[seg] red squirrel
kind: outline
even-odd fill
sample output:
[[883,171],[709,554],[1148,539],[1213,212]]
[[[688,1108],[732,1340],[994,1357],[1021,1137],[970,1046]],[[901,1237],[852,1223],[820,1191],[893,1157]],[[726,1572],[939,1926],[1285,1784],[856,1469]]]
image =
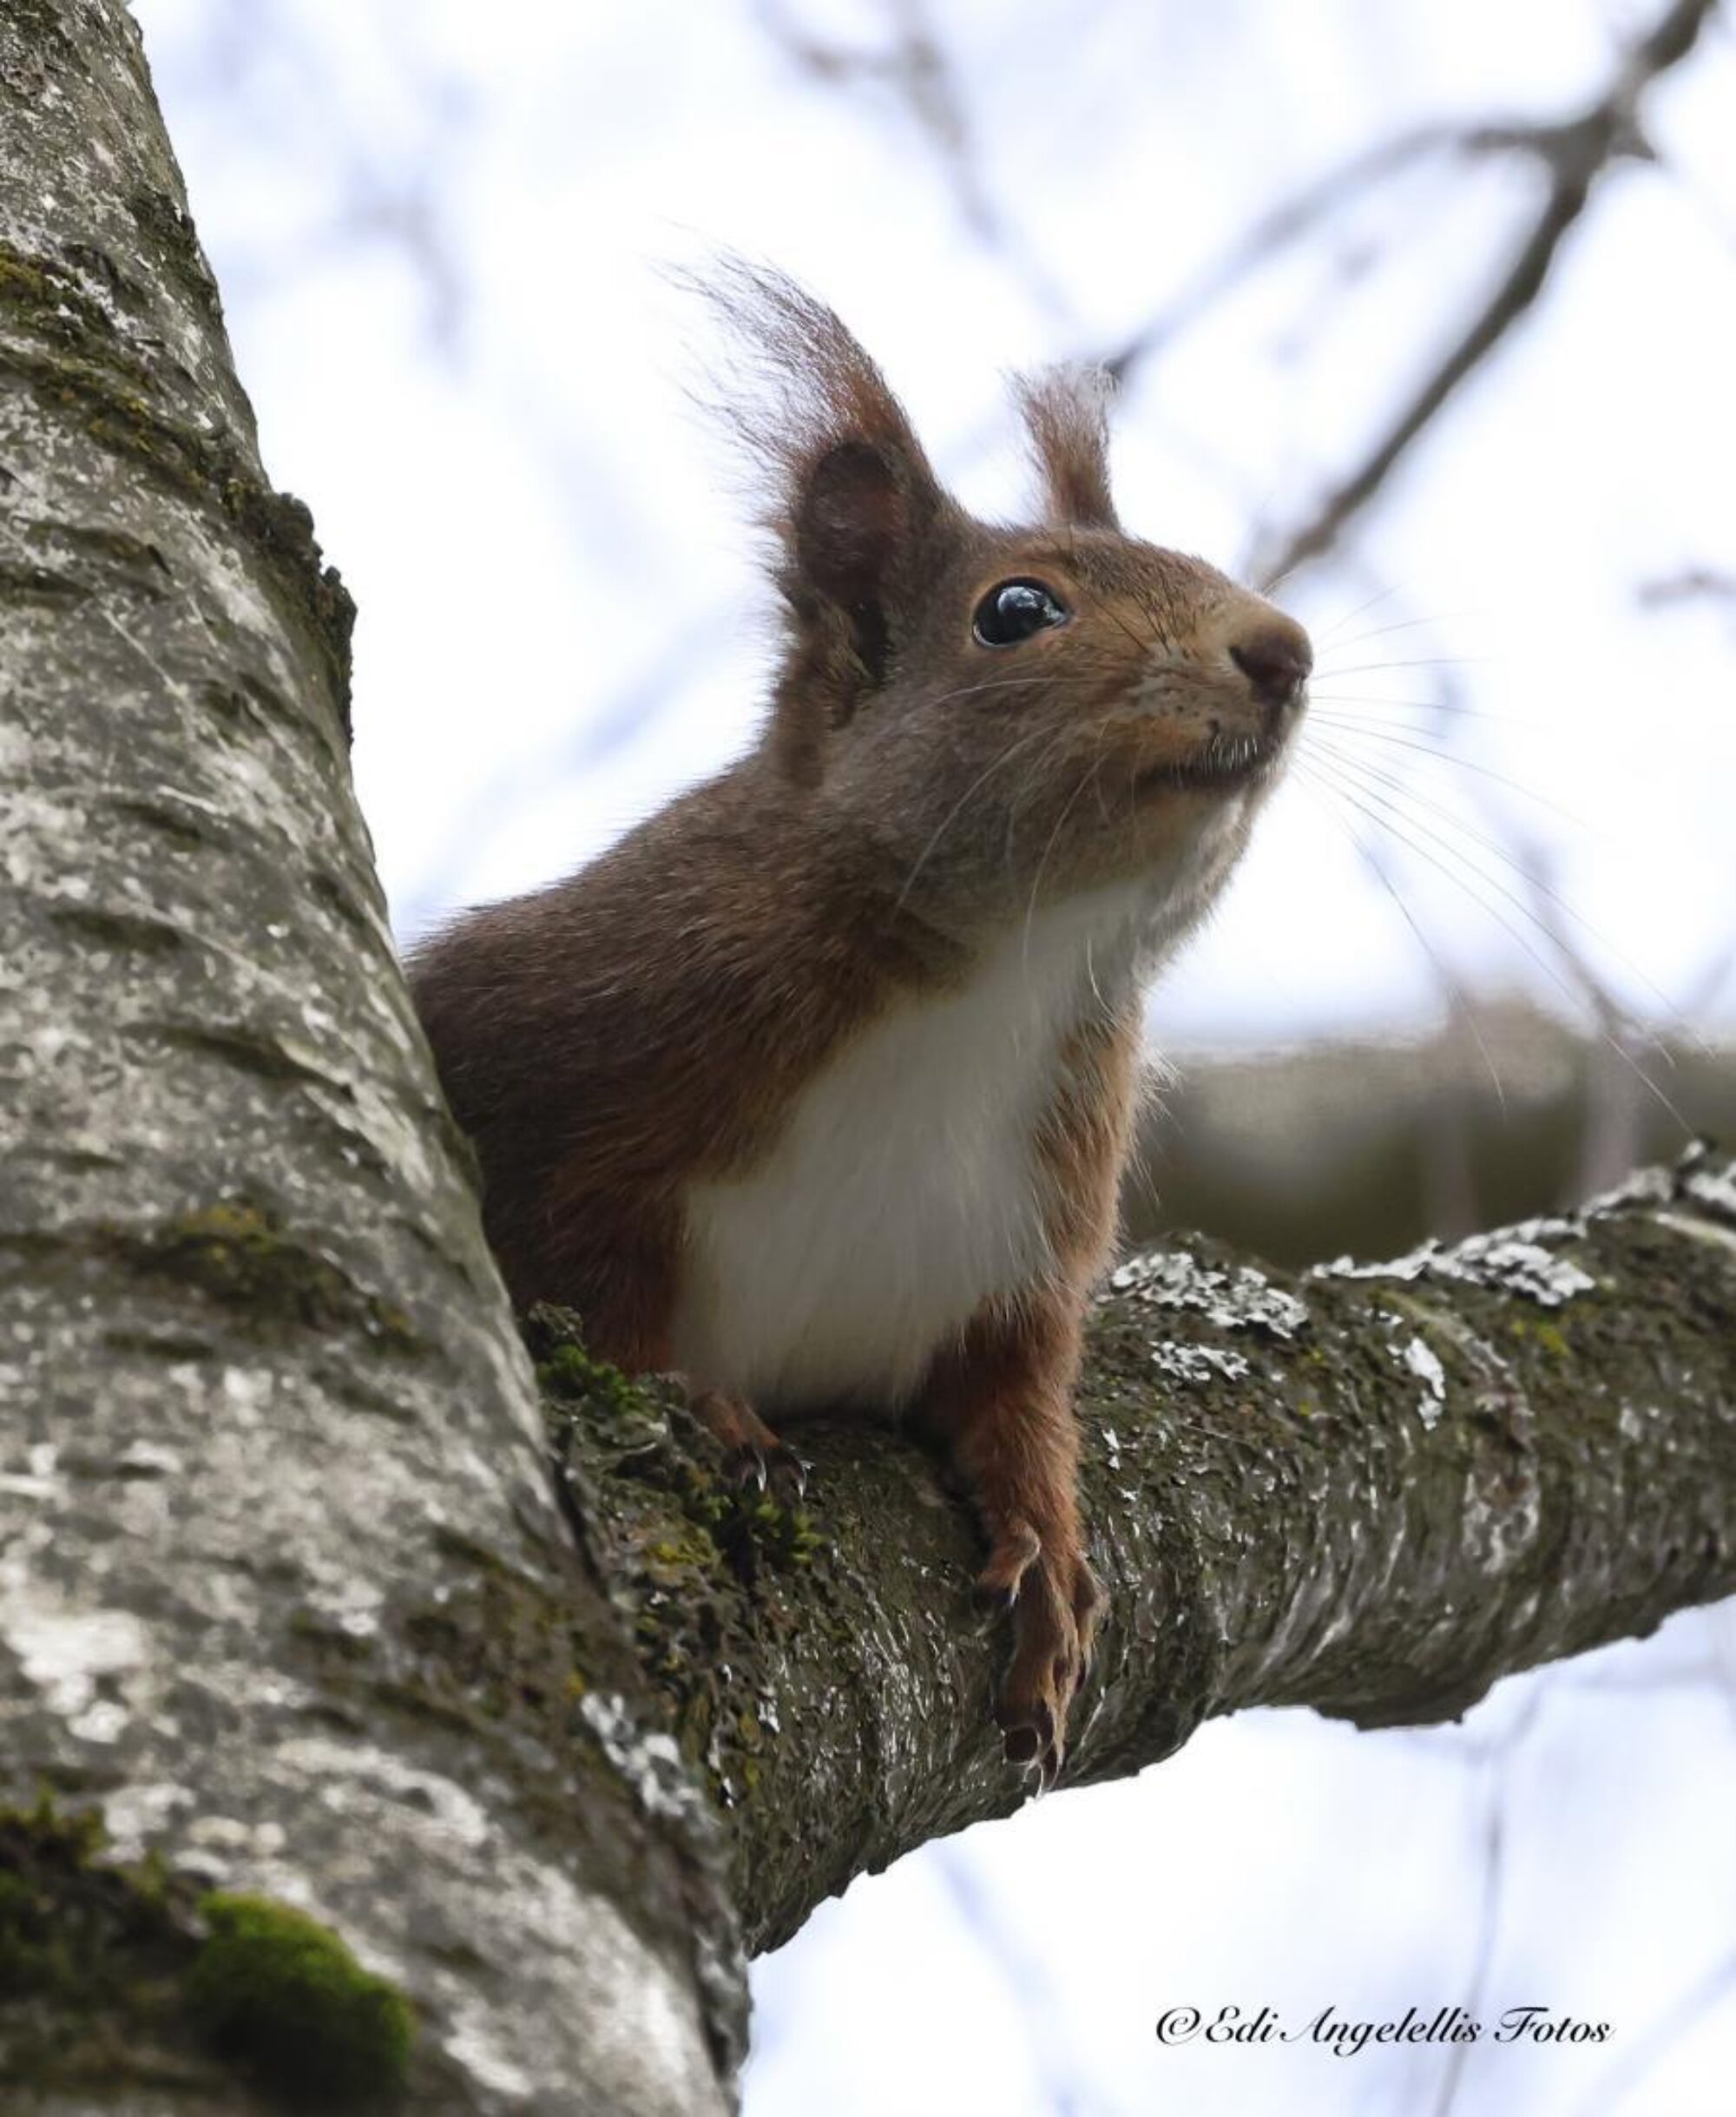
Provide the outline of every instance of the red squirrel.
[[1110,1253],[1138,1089],[1142,986],[1211,904],[1242,850],[1303,707],[1312,650],[1298,623],[1203,562],[1128,536],[1110,499],[1103,385],[1088,372],[1056,371],[1016,385],[1042,492],[1039,518],[1018,528],[977,521],[944,490],[881,372],[832,311],[774,272],[737,266],[712,291],[773,387],[738,420],[766,470],[783,653],[755,746],[562,882],[460,917],[414,954],[411,985],[453,1112],[479,1151],[487,1233],[517,1307],[546,1299],[579,1311],[593,1349],[630,1373],[676,1370],[741,1473],[800,1476],[779,1429],[804,1410],[910,1415],[941,1442],[976,1500],[990,1549],[981,1582],[1010,1607],[1014,1647],[996,1706],[1008,1756],[1053,1781],[1104,1602],[1081,1534],[1072,1395],[1088,1296]]

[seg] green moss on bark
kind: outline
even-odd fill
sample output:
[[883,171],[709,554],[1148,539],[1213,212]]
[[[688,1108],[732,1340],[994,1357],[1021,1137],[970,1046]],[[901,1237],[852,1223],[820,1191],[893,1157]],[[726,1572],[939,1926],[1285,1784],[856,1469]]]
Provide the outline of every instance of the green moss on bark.
[[812,1568],[827,1548],[808,1512],[773,1493],[740,1486],[722,1473],[722,1450],[667,1382],[635,1383],[586,1350],[580,1319],[569,1311],[539,1305],[523,1325],[536,1368],[559,1487],[582,1545],[628,1625],[639,1662],[672,1716],[672,1730],[688,1764],[702,1773],[720,1810],[758,1783],[766,1735],[752,1706],[766,1693],[760,1669],[793,1621],[785,1586]]
[[311,1247],[286,1228],[275,1213],[244,1198],[228,1198],[194,1209],[149,1229],[105,1229],[103,1246],[142,1272],[168,1275],[264,1329],[285,1319],[319,1330],[352,1326],[393,1351],[411,1357],[423,1350],[421,1339],[406,1312],[357,1283],[336,1259]]
[[0,1809],[0,2078],[102,2070],[116,2035],[146,2028],[172,2007],[173,1983],[191,1954],[185,1898],[179,1903],[160,1870],[104,1864],[99,1858],[107,1840],[95,1810],[66,1812],[44,1792],[32,1808]]
[[203,2107],[240,2074],[262,2099],[289,2109],[378,2108],[391,2101],[410,2061],[413,2025],[409,2002],[388,1982],[364,1970],[339,1936],[301,1912],[260,1897],[201,1894],[153,1858],[132,1864],[112,1860],[98,1811],[63,1809],[45,1792],[30,1808],[0,1808],[0,2087],[36,2092],[108,2091],[148,2084],[186,2087]]
[[203,1898],[200,1909],[208,1930],[186,1980],[186,1999],[194,2019],[214,2048],[270,2093],[292,2104],[323,2110],[377,2103],[394,2094],[404,2081],[415,2028],[409,2001],[389,1982],[364,1969],[339,1935],[299,1910],[257,1897],[219,1892]]

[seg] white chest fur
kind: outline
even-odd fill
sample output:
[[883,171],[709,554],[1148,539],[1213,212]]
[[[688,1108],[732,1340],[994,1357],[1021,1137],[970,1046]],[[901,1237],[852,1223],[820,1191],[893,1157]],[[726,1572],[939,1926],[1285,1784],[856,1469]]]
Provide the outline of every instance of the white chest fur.
[[687,1198],[687,1239],[674,1331],[674,1363],[695,1379],[770,1409],[845,1401],[893,1407],[912,1394],[935,1352],[989,1297],[1029,1285],[1049,1267],[1043,1178],[1033,1147],[1036,1125],[1056,1090],[1062,1041],[1080,1019],[1125,996],[1139,935],[1140,891],[1119,887],[1045,911],[996,948],[958,994],[904,1007],[861,1034],[800,1095],[772,1153],[741,1180],[693,1187]]

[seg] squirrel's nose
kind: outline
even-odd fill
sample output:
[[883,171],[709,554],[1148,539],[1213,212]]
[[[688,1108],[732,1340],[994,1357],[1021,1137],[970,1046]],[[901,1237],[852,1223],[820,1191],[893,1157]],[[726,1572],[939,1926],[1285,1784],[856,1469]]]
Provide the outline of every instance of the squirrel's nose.
[[1246,675],[1258,700],[1270,707],[1279,708],[1295,702],[1312,667],[1312,647],[1304,628],[1293,621],[1275,611],[1263,614],[1244,635],[1229,645],[1229,657]]

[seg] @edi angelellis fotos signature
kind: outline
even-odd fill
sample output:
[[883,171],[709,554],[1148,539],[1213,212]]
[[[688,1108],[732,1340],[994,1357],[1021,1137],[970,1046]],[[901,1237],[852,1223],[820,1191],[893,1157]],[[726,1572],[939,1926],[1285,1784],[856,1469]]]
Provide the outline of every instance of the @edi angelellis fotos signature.
[[1441,2006],[1433,2010],[1410,2006],[1401,2015],[1383,2019],[1356,2017],[1329,2005],[1304,2019],[1286,2019],[1268,2004],[1253,2009],[1230,2003],[1210,2012],[1187,2004],[1167,2009],[1156,2020],[1159,2043],[1173,2047],[1197,2043],[1236,2046],[1286,2043],[1312,2045],[1345,2058],[1373,2048],[1399,2044],[1585,2045],[1606,2043],[1614,2033],[1611,2024],[1532,2004],[1509,2006],[1496,2013],[1477,2017],[1459,2005]]

